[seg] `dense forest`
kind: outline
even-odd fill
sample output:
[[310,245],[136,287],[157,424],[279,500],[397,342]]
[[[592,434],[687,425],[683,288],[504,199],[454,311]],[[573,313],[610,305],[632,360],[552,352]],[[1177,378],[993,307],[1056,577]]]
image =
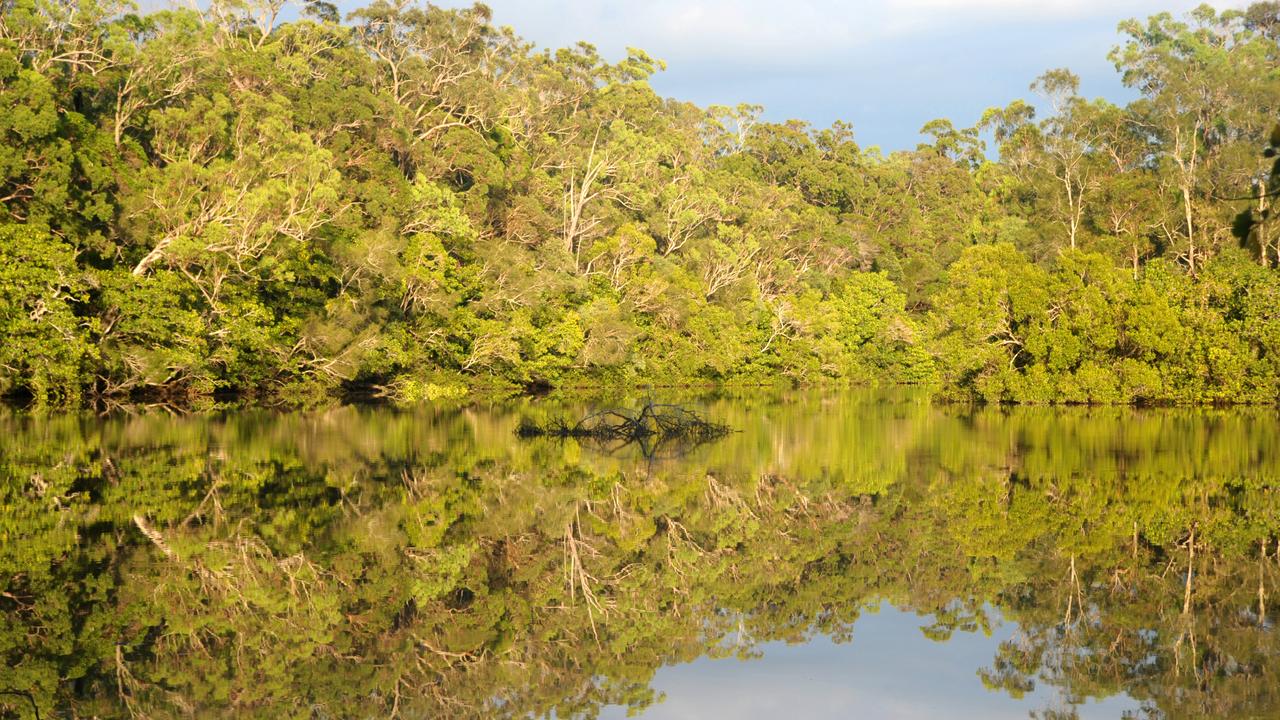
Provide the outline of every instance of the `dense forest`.
[[292,9],[280,0],[221,0],[141,15],[113,0],[0,0],[0,394],[37,403],[74,404],[102,398],[194,400],[225,394],[302,402],[371,388],[402,401],[459,396],[479,387],[515,389],[646,383],[933,382],[952,396],[998,402],[1275,402],[1280,392],[1280,233],[1265,221],[1233,233],[1242,210],[1262,219],[1270,201],[1261,152],[1280,107],[1280,2],[1221,12],[1204,5],[1183,18],[1167,14],[1122,23],[1111,59],[1138,99],[1123,107],[1079,95],[1079,79],[1067,69],[1048,70],[1030,85],[1028,100],[990,109],[971,128],[936,119],[923,127],[929,143],[891,154],[857,144],[849,124],[765,123],[758,106],[702,107],[661,97],[647,83],[664,63],[638,50],[613,63],[588,44],[542,51],[493,21],[483,4],[462,10],[379,0],[344,17],[327,1]]

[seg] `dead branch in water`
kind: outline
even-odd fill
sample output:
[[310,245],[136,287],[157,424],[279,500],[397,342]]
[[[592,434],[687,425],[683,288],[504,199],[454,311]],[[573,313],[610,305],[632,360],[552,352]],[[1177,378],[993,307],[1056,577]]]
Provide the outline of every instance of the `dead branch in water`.
[[718,439],[733,431],[729,426],[709,421],[692,411],[677,405],[648,402],[637,411],[609,409],[594,413],[571,425],[562,419],[556,419],[540,425],[528,420],[522,421],[516,432],[521,438],[545,437],[589,439],[606,442],[638,442],[645,443],[675,441],[687,443],[699,443]]

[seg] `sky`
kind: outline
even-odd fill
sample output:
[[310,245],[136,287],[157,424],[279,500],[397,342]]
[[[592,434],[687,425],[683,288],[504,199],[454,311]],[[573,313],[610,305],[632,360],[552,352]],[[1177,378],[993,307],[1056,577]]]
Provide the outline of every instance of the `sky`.
[[[1179,16],[1200,3],[1196,0],[758,0],[487,0],[497,25],[511,25],[521,37],[550,49],[590,41],[611,61],[625,57],[627,46],[641,48],[669,64],[651,83],[659,93],[701,105],[750,103],[764,105],[767,120],[801,119],[823,128],[838,119],[851,122],[857,142],[889,151],[914,148],[920,140],[918,129],[933,118],[946,117],[962,128],[974,124],[985,109],[1020,99],[1034,100],[1027,86],[1045,70],[1066,66],[1082,77],[1082,94],[1124,103],[1132,98],[1106,54],[1121,41],[1115,26],[1123,20],[1168,11]],[[1244,7],[1248,0],[1213,2],[1217,8]],[[451,7],[469,6],[465,0],[435,0],[435,4]]]

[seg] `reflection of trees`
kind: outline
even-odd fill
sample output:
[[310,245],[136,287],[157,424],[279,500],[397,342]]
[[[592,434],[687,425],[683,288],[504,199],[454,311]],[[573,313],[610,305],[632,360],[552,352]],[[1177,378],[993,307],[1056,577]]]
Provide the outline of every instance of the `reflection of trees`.
[[[512,445],[515,415],[474,411],[437,414],[347,409],[315,415],[178,419],[144,416],[102,423],[59,418],[0,421],[0,653],[7,668],[0,690],[33,692],[44,714],[273,717],[594,715],[604,703],[642,707],[657,700],[648,685],[656,668],[708,654],[750,656],[758,643],[824,634],[848,640],[860,612],[885,600],[930,616],[930,638],[989,628],[992,608],[1020,626],[979,677],[991,688],[1018,694],[1044,684],[1058,689],[1062,701],[1042,716],[1070,717],[1072,703],[1127,691],[1156,716],[1269,716],[1278,706],[1274,592],[1280,570],[1273,420],[1250,414],[992,411],[961,415],[914,402],[851,403],[801,397],[789,405],[709,404],[715,414],[745,431],[669,464],[600,456],[555,442]],[[24,698],[0,695],[0,717],[30,712]]]

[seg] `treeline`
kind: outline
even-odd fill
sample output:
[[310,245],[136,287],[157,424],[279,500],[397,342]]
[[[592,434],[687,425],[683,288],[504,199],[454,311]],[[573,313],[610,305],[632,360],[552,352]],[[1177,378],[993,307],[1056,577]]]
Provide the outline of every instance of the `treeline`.
[[[178,8],[145,15],[99,0],[0,0],[0,394],[65,405],[95,398],[200,398],[222,393],[304,400],[373,387],[403,400],[458,395],[475,386],[522,388],[655,382],[940,381],[955,396],[1026,402],[1273,402],[1280,393],[1279,233],[1263,221],[1238,241],[1232,219],[1246,206],[1265,211],[1259,153],[1280,104],[1280,4],[1219,13],[1206,6],[1179,20],[1167,14],[1125,23],[1112,60],[1141,97],[1124,108],[1079,96],[1076,76],[1056,69],[1036,80],[1044,117],[1023,101],[991,110],[971,129],[936,120],[923,128],[933,142],[891,155],[857,145],[847,124],[765,123],[757,106],[701,108],[655,95],[646,81],[663,63],[638,50],[609,63],[589,44],[545,52],[492,23],[487,7],[453,10],[381,0],[341,18],[328,2],[310,2],[296,22],[280,0],[214,1],[202,10]],[[999,160],[988,156],[985,138],[995,138]]]

